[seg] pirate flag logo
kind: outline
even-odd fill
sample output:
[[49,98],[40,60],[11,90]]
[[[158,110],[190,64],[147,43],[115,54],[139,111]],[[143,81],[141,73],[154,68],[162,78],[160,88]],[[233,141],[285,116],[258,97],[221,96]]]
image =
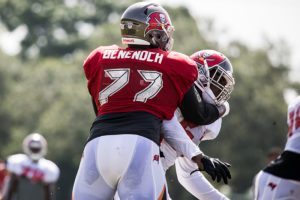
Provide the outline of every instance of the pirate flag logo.
[[169,29],[173,27],[172,26],[169,17],[162,13],[158,12],[153,12],[149,14],[147,18],[147,27],[146,27],[144,35],[146,35],[149,31],[154,30],[159,30],[169,32]]

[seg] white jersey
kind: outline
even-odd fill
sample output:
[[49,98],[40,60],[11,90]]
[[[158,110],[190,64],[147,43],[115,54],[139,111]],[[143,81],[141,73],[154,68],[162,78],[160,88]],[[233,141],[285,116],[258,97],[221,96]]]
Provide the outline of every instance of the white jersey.
[[260,171],[256,177],[254,185],[255,191],[255,200],[266,200],[264,199],[273,200],[296,200],[300,199],[300,175],[299,171],[300,163],[300,95],[288,106],[287,118],[288,130],[288,136],[284,151],[279,157],[268,165],[265,169]]
[[291,151],[300,154],[300,95],[295,101],[290,104],[289,104],[288,108],[287,119],[287,123],[289,128],[288,131],[288,136],[284,151],[285,150],[287,151]]
[[[171,166],[175,163],[177,176],[178,180],[183,187],[191,193],[191,194],[199,199],[214,200],[228,200],[228,198],[217,190],[214,186],[210,184],[208,180],[198,171],[192,174],[190,173],[199,167],[189,158],[181,156],[183,155],[179,151],[175,151],[167,142],[169,141],[163,140],[160,148],[164,156],[165,157],[161,158],[162,164],[165,171]],[[202,126],[194,126],[183,119],[181,113],[178,111],[176,111],[176,116],[181,123],[182,127],[184,127],[187,135],[191,138],[194,143],[198,146],[201,141],[206,140],[210,140],[215,139],[218,135],[220,131],[221,127],[222,119],[220,118],[213,123],[208,125]],[[180,128],[177,127],[173,127],[174,132]],[[170,199],[170,197],[167,198]]]
[[8,157],[7,162],[7,168],[8,172],[15,174],[19,176],[25,177],[33,182],[51,183],[55,183],[58,179],[59,177],[60,171],[56,164],[51,161],[44,158],[42,158],[36,162],[33,162],[27,155],[23,154],[18,154]]
[[171,148],[173,152],[169,152],[170,154],[174,154],[182,155],[190,159],[190,160],[195,156],[202,153],[196,144],[193,143],[182,126],[179,122],[177,116],[175,114],[171,120],[164,120],[162,124],[162,128],[161,131],[163,134],[164,139],[163,140],[161,145],[165,144],[166,146]]
[[[184,120],[180,121],[181,124],[186,131],[188,135],[196,145],[199,145],[201,141],[207,140],[211,140],[215,139],[218,135],[220,131],[222,122],[222,118],[219,118],[214,122],[208,125],[196,126],[191,124]],[[178,111],[176,111],[176,115],[181,117],[181,113]]]
[[[213,123],[208,125],[202,126],[194,126],[184,120],[183,119],[181,114],[179,110],[177,110],[175,114],[178,119],[181,123],[182,127],[185,129],[186,133],[196,145],[199,145],[201,141],[206,140],[211,140],[215,139],[218,135],[220,131],[222,122],[222,119],[220,118]],[[163,166],[165,171],[166,170],[171,166],[174,165],[175,161],[177,157],[182,156],[171,147],[166,140],[163,140],[160,148],[163,153],[165,157],[162,161]],[[176,132],[176,128],[172,128],[175,130]]]

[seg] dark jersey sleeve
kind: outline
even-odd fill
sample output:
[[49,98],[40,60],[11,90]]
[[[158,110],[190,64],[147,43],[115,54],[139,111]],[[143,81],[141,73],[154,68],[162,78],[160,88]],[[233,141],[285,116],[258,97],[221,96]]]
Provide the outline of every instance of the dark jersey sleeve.
[[187,92],[184,96],[181,104],[180,109],[185,120],[189,121],[197,125],[205,125],[210,124],[217,120],[219,117],[219,112],[217,108],[214,104],[207,103],[203,101],[202,102],[201,96],[199,92],[194,85],[187,91]]
[[300,154],[290,151],[284,151],[280,156],[270,163],[268,165],[263,171],[281,178],[297,181],[300,181]]

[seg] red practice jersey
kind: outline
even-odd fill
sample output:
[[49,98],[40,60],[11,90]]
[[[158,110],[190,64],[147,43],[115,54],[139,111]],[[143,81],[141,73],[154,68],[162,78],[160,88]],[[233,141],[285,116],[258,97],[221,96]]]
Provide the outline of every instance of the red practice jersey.
[[7,172],[5,168],[5,165],[1,163],[0,164],[0,193],[2,188],[3,188],[4,181],[7,174]]
[[180,104],[184,95],[192,85],[197,78],[198,72],[196,63],[187,56],[177,52],[172,51],[168,52],[157,49],[149,49],[145,50],[129,48],[124,49],[114,45],[113,46],[99,47],[92,52],[84,62],[84,70],[88,83],[88,89],[97,107],[98,115],[113,113],[143,111],[150,113],[162,119],[171,119],[175,110]]

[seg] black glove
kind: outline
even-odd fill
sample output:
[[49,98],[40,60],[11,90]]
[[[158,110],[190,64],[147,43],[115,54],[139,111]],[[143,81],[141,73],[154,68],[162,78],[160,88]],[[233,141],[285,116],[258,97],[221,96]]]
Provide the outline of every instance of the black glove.
[[202,156],[201,160],[203,168],[198,167],[200,168],[199,169],[192,172],[191,173],[191,174],[199,170],[202,171],[204,171],[210,175],[213,181],[217,180],[217,182],[220,182],[222,178],[225,184],[228,184],[228,179],[231,179],[231,175],[229,169],[227,169],[231,166],[229,163],[223,162],[216,158],[211,158],[205,155]]

